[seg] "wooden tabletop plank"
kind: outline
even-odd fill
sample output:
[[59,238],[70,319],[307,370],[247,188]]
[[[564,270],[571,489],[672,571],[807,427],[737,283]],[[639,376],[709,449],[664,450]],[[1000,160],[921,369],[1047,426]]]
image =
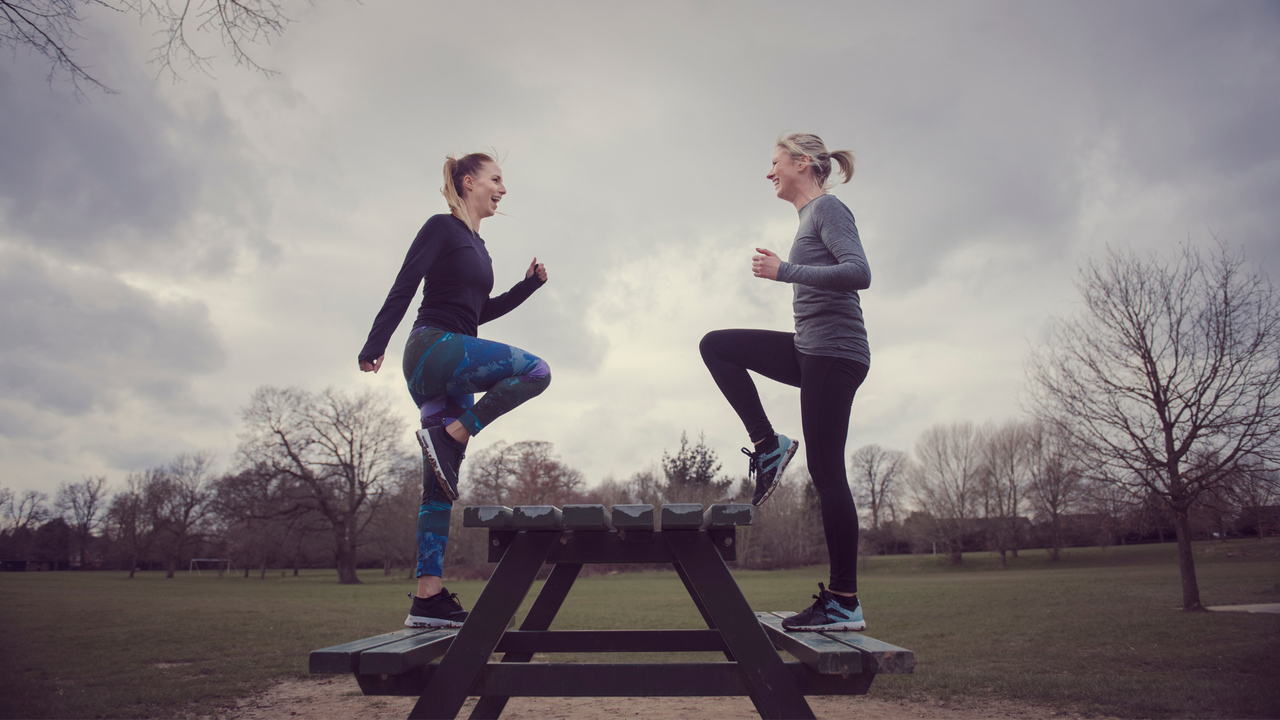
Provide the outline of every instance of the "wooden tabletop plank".
[[562,509],[564,527],[569,530],[580,532],[600,531],[605,532],[613,530],[607,509],[602,504],[565,504]]
[[703,529],[725,529],[743,526],[749,526],[753,525],[754,509],[750,504],[733,503],[735,504],[716,504],[709,507],[704,515]]
[[633,504],[614,504],[612,508],[612,524],[619,530],[651,531],[655,529],[655,515],[653,505]]
[[675,530],[697,530],[703,525],[703,506],[699,504],[680,504],[670,503],[662,505],[661,516],[661,527],[662,531]]
[[529,506],[516,506],[513,510],[513,518],[512,527],[521,530],[544,531],[564,530],[563,513],[559,508],[549,505],[531,505]]
[[512,509],[504,506],[468,506],[464,508],[463,526],[469,528],[480,528],[499,529],[510,528],[512,523],[513,515]]

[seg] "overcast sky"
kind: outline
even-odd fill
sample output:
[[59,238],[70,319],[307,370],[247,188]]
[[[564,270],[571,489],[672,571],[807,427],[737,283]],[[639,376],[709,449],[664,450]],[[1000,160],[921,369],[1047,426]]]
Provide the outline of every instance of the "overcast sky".
[[[346,2],[286,3],[293,22],[279,40],[250,48],[256,62],[280,73],[268,79],[236,67],[214,37],[200,40],[219,53],[212,78],[188,71],[176,84],[146,63],[157,27],[98,8],[87,11],[77,57],[118,94],[89,91],[80,99],[35,56],[0,58],[0,486],[48,492],[86,475],[105,475],[117,489],[126,475],[192,450],[211,449],[225,470],[234,462],[241,408],[259,385],[381,390],[399,401],[408,451],[417,417],[398,366],[417,303],[393,338],[382,373],[361,374],[355,358],[416,231],[430,215],[447,211],[439,192],[444,155],[493,148],[504,158],[505,214],[483,221],[500,291],[519,280],[534,255],[548,266],[551,281],[514,313],[481,328],[481,334],[545,357],[554,372],[550,390],[479,434],[471,453],[499,440],[546,440],[592,484],[649,467],[688,434],[703,433],[733,474],[744,473],[746,434],[701,363],[696,344],[705,331],[729,326],[791,330],[790,286],[751,277],[750,258],[758,245],[786,255],[798,220],[765,178],[775,139],[781,131],[808,131],[858,155],[856,177],[832,191],[853,210],[874,275],[862,297],[872,351],[872,371],[854,403],[848,450],[872,443],[906,451],[933,424],[1018,417],[1025,362],[1050,317],[1074,311],[1076,267],[1108,246],[1160,251],[1223,238],[1280,279],[1280,11],[1276,3],[1072,2],[755,3],[751,2],[541,3]],[[798,391],[763,381],[761,394],[778,430],[799,436]]]

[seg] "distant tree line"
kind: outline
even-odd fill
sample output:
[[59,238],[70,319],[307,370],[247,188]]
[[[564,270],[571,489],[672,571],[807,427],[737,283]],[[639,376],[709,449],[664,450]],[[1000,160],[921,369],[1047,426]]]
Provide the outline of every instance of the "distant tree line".
[[[908,452],[868,444],[849,456],[849,479],[862,515],[862,553],[936,553],[960,564],[966,551],[991,551],[1005,563],[1022,549],[1043,547],[1057,561],[1064,547],[1178,540],[1185,609],[1199,608],[1191,541],[1280,534],[1280,299],[1268,279],[1222,246],[1208,258],[1186,246],[1172,259],[1115,252],[1081,270],[1082,313],[1053,325],[1049,340],[1031,360],[1029,417],[982,425],[964,421],[929,427]],[[219,475],[209,453],[183,454],[164,465],[129,475],[113,495],[102,476],[62,485],[52,502],[41,492],[0,489],[0,561],[51,568],[163,569],[171,576],[198,558],[219,558],[221,569],[265,575],[268,568],[334,567],[341,583],[358,582],[357,568],[379,567],[386,573],[414,566],[414,531],[423,473],[421,457],[404,449],[405,428],[383,395],[263,387],[250,398],[232,471]],[[713,449],[682,432],[677,449],[622,481],[611,476],[592,486],[545,441],[497,442],[467,458],[449,551],[450,576],[485,578],[490,570],[483,533],[463,531],[460,514],[465,505],[685,503],[747,502],[752,490],[745,475],[727,474]],[[826,562],[816,493],[804,467],[796,462],[741,537],[737,565],[749,568],[787,567]]]

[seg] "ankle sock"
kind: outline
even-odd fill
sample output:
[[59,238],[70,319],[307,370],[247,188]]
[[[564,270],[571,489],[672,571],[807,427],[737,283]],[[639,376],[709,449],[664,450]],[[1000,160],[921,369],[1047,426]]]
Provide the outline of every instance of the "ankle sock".
[[858,600],[856,596],[849,597],[833,594],[838,603],[847,608],[852,609],[858,605]]
[[767,454],[774,451],[778,448],[778,440],[776,434],[771,434],[758,445],[756,445],[754,449],[757,454]]

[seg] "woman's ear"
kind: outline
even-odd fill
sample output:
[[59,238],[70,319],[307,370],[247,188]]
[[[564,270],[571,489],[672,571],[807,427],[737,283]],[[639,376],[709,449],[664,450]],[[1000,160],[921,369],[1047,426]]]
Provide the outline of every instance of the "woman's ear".
[[463,179],[463,185],[465,190],[469,191],[473,191],[475,183],[473,178],[469,175],[465,175]]

